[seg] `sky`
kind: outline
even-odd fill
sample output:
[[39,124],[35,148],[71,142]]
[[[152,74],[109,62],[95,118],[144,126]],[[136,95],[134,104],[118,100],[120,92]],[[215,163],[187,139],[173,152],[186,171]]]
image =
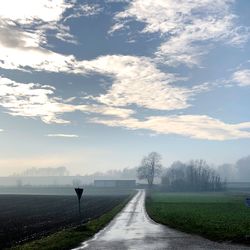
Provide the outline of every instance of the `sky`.
[[157,151],[162,155],[163,163],[166,167],[175,160],[185,161],[202,158],[213,164],[235,161],[239,158],[249,155],[250,137],[250,1],[246,0],[123,0],[80,1],[76,0],[2,0],[0,11],[0,175],[8,175],[21,172],[30,167],[51,167],[66,166],[71,174],[85,174],[112,169],[118,169],[137,166],[143,156],[152,151]]

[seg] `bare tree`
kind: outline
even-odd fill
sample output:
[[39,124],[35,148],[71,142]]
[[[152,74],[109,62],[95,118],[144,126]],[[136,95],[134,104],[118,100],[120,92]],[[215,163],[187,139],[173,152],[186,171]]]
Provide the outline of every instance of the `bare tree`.
[[218,191],[222,190],[223,186],[219,174],[213,169],[203,160],[196,160],[190,162],[186,164],[181,162],[174,162],[167,170],[165,174],[162,178],[162,183],[167,190],[178,191]]
[[138,168],[137,171],[137,175],[139,179],[146,179],[150,188],[151,188],[154,182],[154,178],[160,176],[161,172],[162,172],[161,157],[157,152],[152,152],[150,153],[142,159],[141,164]]

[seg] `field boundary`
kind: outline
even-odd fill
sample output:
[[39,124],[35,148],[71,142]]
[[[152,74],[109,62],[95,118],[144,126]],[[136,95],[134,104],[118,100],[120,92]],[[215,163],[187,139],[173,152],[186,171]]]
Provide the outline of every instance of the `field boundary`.
[[5,248],[11,250],[42,250],[40,249],[47,250],[67,250],[79,246],[82,242],[87,240],[93,236],[107,225],[126,205],[132,198],[136,192],[134,192],[122,202],[116,206],[108,212],[82,225],[69,228],[61,230],[50,235],[43,237],[40,239],[35,240],[19,245],[9,248]]

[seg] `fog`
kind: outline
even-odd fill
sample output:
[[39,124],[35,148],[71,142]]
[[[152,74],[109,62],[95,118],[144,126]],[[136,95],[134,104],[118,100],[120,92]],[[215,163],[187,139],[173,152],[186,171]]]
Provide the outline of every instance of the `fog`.
[[[58,167],[36,168],[29,168],[22,172],[13,174],[13,175],[6,177],[0,177],[0,186],[21,186],[28,185],[37,186],[41,186],[66,185],[74,186],[85,185],[92,185],[95,179],[121,179],[119,180],[134,179],[140,183],[137,177],[137,167],[127,168],[120,170],[111,170],[104,172],[97,172],[93,174],[87,175],[82,175],[70,176],[68,167],[63,166]],[[250,182],[250,155],[245,157],[241,158],[234,163],[225,163],[218,166],[212,166],[217,172],[220,176],[222,181],[233,182]],[[161,181],[158,177],[154,183],[158,183]],[[169,166],[164,166],[164,169],[168,169],[171,165]],[[163,171],[164,174],[167,171]]]
[[223,164],[217,167],[217,170],[221,177],[221,178],[226,180],[227,181],[232,181],[249,182],[250,180],[250,154],[249,156],[241,158],[233,164]]
[[126,168],[122,170],[112,170],[105,172],[97,172],[93,174],[87,175],[80,175],[70,176],[67,167],[55,167],[57,168],[49,167],[46,168],[30,168],[22,172],[13,174],[13,175],[6,177],[0,177],[0,186],[19,186],[17,187],[24,186],[71,186],[92,185],[96,179],[105,179],[103,180],[112,179],[124,180],[131,179],[136,179],[136,173],[137,167],[131,168]]
[[34,168],[29,168],[20,173],[14,173],[13,176],[68,176],[69,174],[69,172],[66,167],[62,166],[63,167],[52,167],[42,168],[38,168],[32,167]]

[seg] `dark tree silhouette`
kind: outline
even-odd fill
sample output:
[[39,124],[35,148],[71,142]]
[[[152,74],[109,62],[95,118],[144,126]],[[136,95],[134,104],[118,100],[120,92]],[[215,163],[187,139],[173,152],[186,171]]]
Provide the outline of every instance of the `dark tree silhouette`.
[[162,183],[167,190],[178,191],[220,191],[223,187],[220,177],[215,170],[208,166],[208,164],[203,160],[190,161],[191,162],[187,164],[180,162],[175,162],[168,168],[166,172],[162,178]]
[[141,163],[137,170],[137,173],[138,179],[146,179],[150,188],[151,188],[154,182],[154,178],[160,176],[161,172],[162,172],[161,157],[157,152],[152,152],[150,153],[142,159]]

